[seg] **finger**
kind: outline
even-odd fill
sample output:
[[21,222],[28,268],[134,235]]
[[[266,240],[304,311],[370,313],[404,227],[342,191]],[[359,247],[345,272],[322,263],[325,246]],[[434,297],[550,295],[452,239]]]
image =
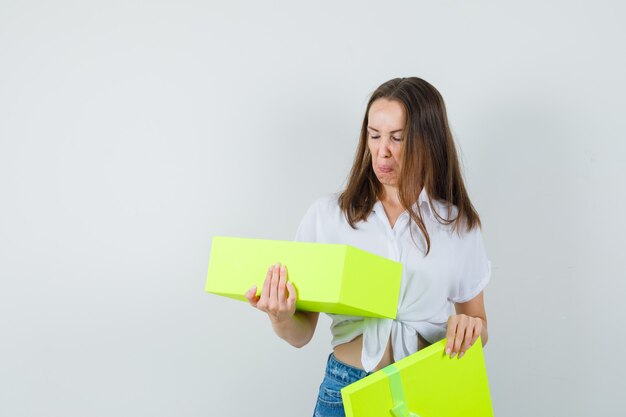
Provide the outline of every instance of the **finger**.
[[287,301],[287,305],[289,309],[289,311],[293,311],[295,310],[296,300],[297,296],[295,288],[292,283],[288,281],[287,284],[286,283],[289,293],[289,297]]
[[245,296],[249,303],[254,307],[256,307],[258,303],[259,298],[260,297],[256,296],[257,287],[258,286],[254,285],[245,293]]
[[455,316],[450,316],[448,320],[447,332],[446,339],[447,340],[446,345],[446,349],[445,351],[447,355],[450,355],[452,351],[454,339],[456,332],[456,328],[458,324],[458,318]]
[[458,357],[460,359],[470,347],[472,343],[472,337],[474,332],[475,324],[474,320],[472,319],[471,318],[465,331],[463,345],[462,345],[460,353]]
[[472,345],[475,343],[480,336],[482,332],[483,321],[479,317],[477,324],[474,328],[474,333],[472,339]]
[[258,308],[265,312],[267,311],[268,301],[268,297],[270,290],[271,275],[272,269],[271,265],[268,269],[264,282],[263,287],[257,307]]
[[279,306],[284,309],[287,307],[286,300],[286,269],[284,265],[281,265],[280,270],[279,276],[278,291],[277,295],[278,301]]
[[467,321],[466,316],[460,314],[458,323],[454,340],[454,344],[452,350],[451,358],[455,356],[460,350],[461,345],[464,337],[465,331],[467,325]]
[[269,298],[269,305],[271,310],[275,310],[277,308],[278,304],[277,296],[279,279],[279,262],[273,266],[272,270],[272,274],[270,287]]

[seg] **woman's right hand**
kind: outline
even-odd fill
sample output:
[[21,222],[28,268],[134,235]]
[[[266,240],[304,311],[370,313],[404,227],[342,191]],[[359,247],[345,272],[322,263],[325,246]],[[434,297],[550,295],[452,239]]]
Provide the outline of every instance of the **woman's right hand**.
[[252,306],[268,314],[273,324],[279,324],[285,321],[291,320],[296,310],[296,291],[292,284],[287,279],[287,273],[285,265],[281,265],[277,263],[269,267],[260,296],[256,296],[257,285],[255,285],[246,292],[245,296]]

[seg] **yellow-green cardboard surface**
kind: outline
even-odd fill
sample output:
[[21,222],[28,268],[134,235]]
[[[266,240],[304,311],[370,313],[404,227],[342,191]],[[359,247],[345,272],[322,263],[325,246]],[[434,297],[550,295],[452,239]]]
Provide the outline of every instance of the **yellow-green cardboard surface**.
[[[445,339],[419,351],[393,364],[399,372],[408,410],[420,417],[493,417],[491,402],[481,340],[480,337],[461,359],[456,356],[452,358],[445,354]],[[394,417],[390,411],[394,406],[387,373],[383,369],[341,389],[346,417]]]
[[253,285],[257,285],[257,294],[260,294],[269,266],[278,262],[287,266],[288,278],[297,290],[297,309],[301,310],[361,316],[395,318],[396,314],[402,273],[402,264],[388,259],[347,245],[226,237],[217,236],[213,238],[205,290],[212,293],[240,300],[247,301],[244,295]]

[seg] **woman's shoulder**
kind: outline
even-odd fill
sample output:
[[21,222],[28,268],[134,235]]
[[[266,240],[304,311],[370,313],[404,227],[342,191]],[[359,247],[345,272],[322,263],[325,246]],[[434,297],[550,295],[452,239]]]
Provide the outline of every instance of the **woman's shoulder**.
[[468,219],[459,215],[459,210],[457,206],[450,202],[432,199],[432,205],[428,205],[430,221],[437,227],[435,229],[447,232],[449,237],[467,244],[472,245],[481,240],[482,229],[480,223],[476,223],[472,225],[468,225]]
[[304,215],[304,222],[307,223],[320,221],[323,219],[328,219],[331,215],[336,213],[339,209],[338,197],[339,193],[329,193],[318,197],[311,203],[309,205]]
[[457,206],[450,202],[433,198],[429,202],[428,209],[429,207],[431,218],[440,223],[445,223],[450,221],[454,221],[457,217],[459,212]]
[[316,242],[323,238],[323,231],[328,227],[330,219],[332,225],[332,219],[336,217],[336,213],[339,209],[338,200],[338,196],[335,192],[334,194],[326,194],[317,198],[310,204],[308,209],[304,215],[297,230],[295,240],[300,241],[305,241]]
[[326,212],[335,210],[339,209],[339,197],[340,193],[336,192],[334,193],[328,193],[318,197],[311,203],[309,207],[309,211],[313,210],[322,212]]

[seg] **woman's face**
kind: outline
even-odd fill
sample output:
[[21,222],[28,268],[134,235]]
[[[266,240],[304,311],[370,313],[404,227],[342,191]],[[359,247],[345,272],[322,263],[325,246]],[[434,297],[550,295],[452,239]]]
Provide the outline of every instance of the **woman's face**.
[[371,104],[368,115],[368,137],[367,141],[370,152],[372,156],[372,164],[374,172],[378,179],[383,185],[392,186],[397,186],[401,172],[400,172],[403,154],[403,147],[405,120],[405,112],[403,107],[398,101],[381,98],[376,100]]

